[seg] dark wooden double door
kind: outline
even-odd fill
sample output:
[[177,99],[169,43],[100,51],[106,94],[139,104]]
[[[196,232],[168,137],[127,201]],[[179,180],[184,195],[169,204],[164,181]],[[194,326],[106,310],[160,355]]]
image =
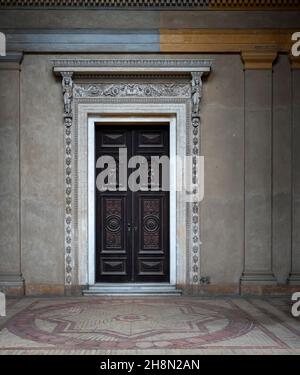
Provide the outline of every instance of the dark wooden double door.
[[[96,138],[95,149],[96,162],[100,156],[107,155],[111,156],[116,160],[117,184],[116,191],[100,191],[96,188],[96,282],[140,282],[144,283],[151,282],[169,282],[169,191],[163,191],[161,181],[155,192],[150,190],[152,173],[151,162],[151,156],[169,156],[169,129],[167,125],[146,124],[124,125],[95,125]],[[144,156],[148,162],[148,192],[143,188],[136,191],[129,189],[121,191],[118,176],[119,169],[126,168],[128,176],[138,168],[129,168],[125,160],[119,160],[119,148],[126,148],[128,161],[134,155]],[[103,169],[96,168],[96,177]]]

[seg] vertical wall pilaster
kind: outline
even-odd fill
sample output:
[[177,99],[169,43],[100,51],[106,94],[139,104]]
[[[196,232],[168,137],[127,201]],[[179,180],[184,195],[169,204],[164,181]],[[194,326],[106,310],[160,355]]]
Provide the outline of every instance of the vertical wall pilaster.
[[280,55],[274,67],[273,80],[273,179],[273,249],[272,247],[274,273],[279,284],[284,285],[290,272],[291,256],[291,229],[292,195],[291,191],[292,181],[291,145],[292,141],[291,116],[291,79],[290,66],[287,55]]
[[20,222],[20,133],[20,65],[22,56],[17,54],[15,55],[8,55],[0,59],[0,163],[0,190],[1,194],[0,205],[0,288],[10,295],[20,295],[24,293],[24,284],[21,272]]
[[244,254],[244,268],[241,280],[241,292],[255,292],[256,287],[258,291],[262,286],[276,284],[272,263],[272,139],[273,131],[272,104],[273,100],[272,91],[272,85],[273,77],[272,66],[277,53],[269,52],[247,52],[242,54],[245,71],[245,183],[245,206],[244,229],[245,233]]
[[300,285],[300,207],[300,59],[291,58],[292,78],[292,243],[291,266],[291,272],[288,281],[290,285]]

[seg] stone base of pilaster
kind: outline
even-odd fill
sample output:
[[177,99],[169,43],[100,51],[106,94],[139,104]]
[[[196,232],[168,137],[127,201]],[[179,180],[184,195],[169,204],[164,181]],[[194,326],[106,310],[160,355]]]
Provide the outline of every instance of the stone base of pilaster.
[[253,285],[255,284],[249,285],[241,285],[240,288],[240,295],[243,296],[258,296],[279,297],[279,296],[290,297],[295,292],[299,291],[299,287],[292,285],[282,284],[284,285]]
[[275,291],[277,284],[277,280],[272,272],[244,272],[241,277],[240,282],[240,295],[262,295],[269,294]]
[[288,279],[288,284],[291,285],[297,285],[295,286],[299,285],[300,287],[300,272],[294,272],[296,273],[291,273]]
[[245,285],[276,285],[277,281],[273,273],[271,272],[244,272],[241,277],[240,282],[242,286]]
[[25,295],[28,296],[64,296],[68,297],[75,296],[82,296],[82,293],[83,289],[87,286],[83,285],[75,285],[69,286],[62,284],[53,284],[39,283],[41,284],[35,283],[26,283],[25,286]]
[[2,291],[6,296],[10,296],[15,297],[24,296],[25,292],[24,285],[24,280],[22,276],[23,275],[15,274],[0,274],[0,291]]

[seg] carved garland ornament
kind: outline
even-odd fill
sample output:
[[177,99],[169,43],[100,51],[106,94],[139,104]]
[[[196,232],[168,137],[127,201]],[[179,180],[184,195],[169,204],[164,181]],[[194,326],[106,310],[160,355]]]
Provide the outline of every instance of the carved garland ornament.
[[156,84],[144,83],[104,84],[106,83],[89,84],[91,83],[73,84],[72,76],[72,72],[62,72],[62,86],[64,105],[65,147],[65,197],[66,201],[65,212],[65,283],[70,286],[72,282],[73,254],[72,253],[72,150],[71,145],[72,141],[71,132],[73,117],[72,106],[73,108],[73,99],[103,97],[190,97],[192,106],[191,117],[192,131],[193,135],[192,139],[193,143],[192,153],[193,157],[192,170],[192,179],[194,199],[192,205],[192,246],[191,259],[192,265],[191,284],[201,284],[209,282],[207,278],[200,277],[200,254],[199,223],[199,202],[197,202],[198,189],[197,160],[199,152],[200,101],[202,96],[202,72],[191,72],[192,77],[191,84],[157,83]]
[[192,72],[191,92],[192,112],[192,116],[191,121],[193,129],[193,148],[192,152],[193,156],[192,169],[192,179],[193,193],[195,197],[192,204],[192,237],[193,241],[192,252],[192,273],[193,271],[192,280],[193,284],[197,284],[199,280],[199,263],[200,251],[199,228],[199,204],[197,201],[198,185],[197,167],[198,169],[197,161],[197,157],[199,154],[198,139],[199,135],[200,117],[200,100],[202,96],[202,73],[198,72]]
[[73,87],[72,72],[65,72],[61,74],[62,76],[62,86],[64,106],[64,116],[63,114],[65,129],[65,281],[66,285],[72,285],[72,269],[73,265],[72,256],[72,146],[71,129],[73,118],[72,106],[73,98]]

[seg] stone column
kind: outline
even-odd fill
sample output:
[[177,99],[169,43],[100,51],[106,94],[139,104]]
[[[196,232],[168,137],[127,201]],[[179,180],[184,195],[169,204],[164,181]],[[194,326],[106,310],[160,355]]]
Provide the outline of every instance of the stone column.
[[0,290],[10,295],[20,295],[24,294],[24,284],[21,272],[20,222],[20,136],[20,66],[22,55],[16,54],[0,58],[0,191],[1,193],[0,206]]
[[273,273],[272,260],[272,77],[272,67],[277,54],[272,52],[246,52],[241,54],[244,64],[245,90],[245,138],[244,143],[245,177],[244,194],[245,204],[244,229],[245,233],[244,250],[244,268],[241,278],[241,293],[262,293],[264,286],[276,284],[276,280]]
[[292,211],[292,243],[291,266],[291,272],[288,281],[289,285],[300,285],[300,58],[291,58],[292,78]]

